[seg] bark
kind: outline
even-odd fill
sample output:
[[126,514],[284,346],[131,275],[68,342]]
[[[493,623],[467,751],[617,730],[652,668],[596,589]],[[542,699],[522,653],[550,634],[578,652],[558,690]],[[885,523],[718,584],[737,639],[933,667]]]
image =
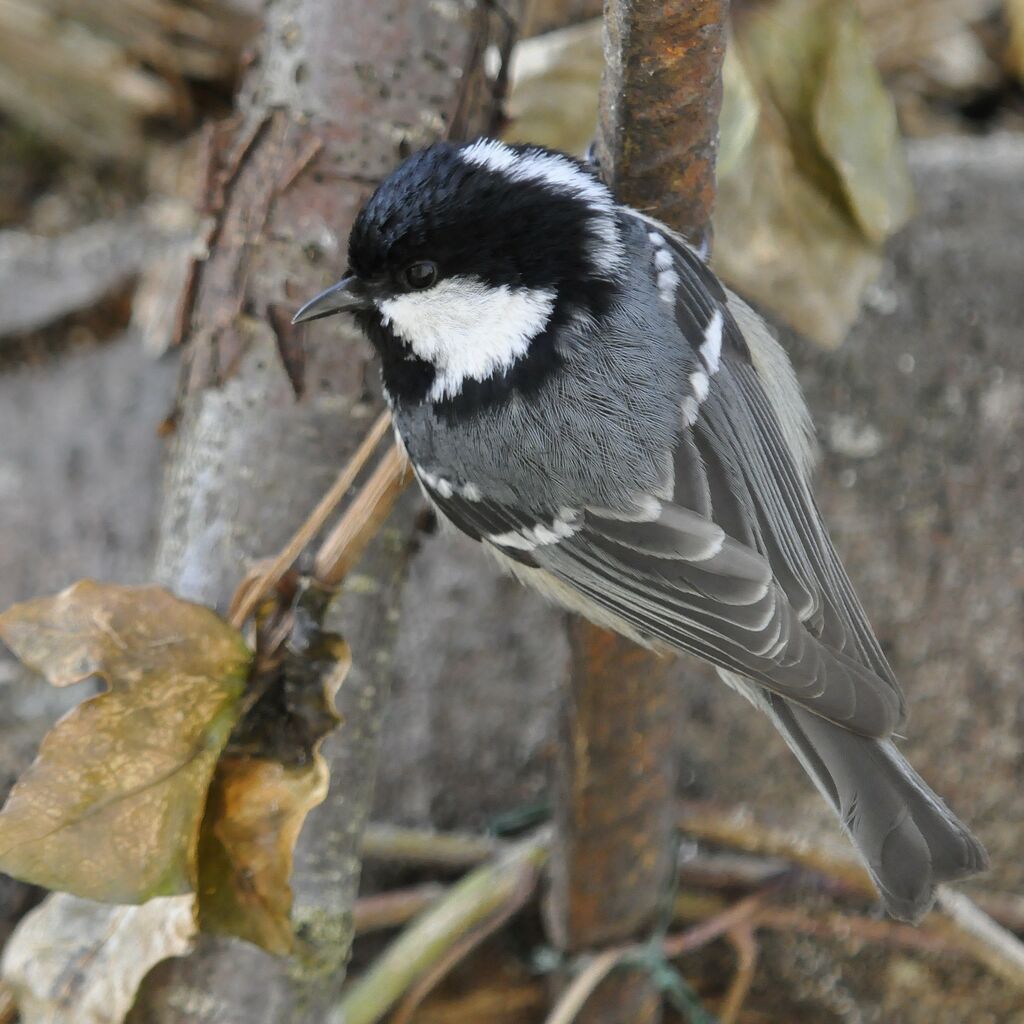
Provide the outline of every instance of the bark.
[[[579,952],[650,935],[664,912],[675,856],[672,804],[681,754],[678,689],[664,661],[586,622],[570,624],[573,655],[570,685],[561,711],[556,811],[557,839],[546,915],[552,940],[563,952]],[[606,74],[603,81],[597,155],[601,170],[622,200],[657,216],[696,240],[706,236],[712,209],[726,9],[721,0],[607,0],[605,7]],[[637,972],[619,971],[606,978],[577,1019],[588,1024],[653,1024],[661,1018],[660,1001],[653,982]]]
[[132,160],[143,156],[150,144],[146,136],[155,120],[181,127],[193,122],[197,97],[188,88],[191,82],[230,83],[237,72],[240,54],[256,27],[257,0],[6,0],[0,7],[0,111],[25,125],[29,131],[78,158],[106,162],[113,157]]
[[[375,181],[408,152],[442,135],[486,131],[494,114],[495,96],[479,65],[489,41],[502,46],[509,27],[482,4],[410,4],[401,0],[276,0],[267,7],[264,49],[245,81],[235,121],[208,133],[205,204],[216,220],[208,240],[210,258],[192,270],[179,321],[190,336],[176,447],[170,464],[157,560],[157,577],[183,595],[223,608],[251,559],[272,554],[306,516],[379,411],[370,347],[344,322],[316,326],[301,343],[287,322],[297,302],[341,275],[350,220]],[[131,1019],[148,1024],[319,1021],[341,986],[351,935],[351,907],[359,877],[358,843],[373,788],[380,715],[387,697],[399,589],[410,550],[413,507],[408,499],[360,565],[361,585],[343,596],[329,618],[351,643],[356,664],[338,699],[346,724],[323,748],[332,770],[331,794],[307,821],[297,852],[293,886],[304,954],[290,965],[236,942],[205,941],[193,957],[163,965],[149,976]]]

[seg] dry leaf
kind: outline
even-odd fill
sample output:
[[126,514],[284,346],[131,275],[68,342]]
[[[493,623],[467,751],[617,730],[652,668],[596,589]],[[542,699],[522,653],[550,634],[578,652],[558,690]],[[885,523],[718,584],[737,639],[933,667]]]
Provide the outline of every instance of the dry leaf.
[[179,599],[157,587],[123,587],[84,581],[53,597],[37,599],[13,607],[0,616],[0,637],[27,665],[42,672],[57,687],[97,675],[107,683],[110,691],[88,699],[58,722],[44,740],[36,761],[15,785],[0,815],[0,869],[24,880],[92,899],[128,904],[189,891],[194,887],[196,839],[214,766],[234,723],[251,656],[239,633],[206,608]]
[[[854,0],[864,20],[878,67],[886,79],[897,82],[896,90],[905,102],[913,92],[918,97],[962,98],[999,85],[999,68],[986,49],[975,28],[995,14],[1004,0],[903,0],[895,4],[890,0]],[[1005,0],[1011,5],[1018,0]]]
[[329,775],[322,757],[303,767],[287,767],[275,761],[248,758],[223,757],[214,777],[199,847],[199,921],[203,932],[238,936],[282,956],[294,947],[291,921],[292,893],[289,883],[293,862],[293,850],[306,815],[326,797]]
[[271,668],[267,678],[255,678],[254,687],[264,686],[262,696],[237,727],[215,773],[199,843],[198,918],[202,931],[237,936],[280,955],[293,949],[291,872],[295,845],[307,814],[327,796],[329,769],[319,750],[323,739],[340,721],[334,704],[337,692],[352,663],[349,647],[340,636],[321,630],[322,610],[311,606],[328,596],[311,588],[299,596],[297,612],[282,659]]
[[120,1024],[134,1003],[139,984],[153,965],[167,958],[186,955],[191,949],[195,927],[191,896],[155,899],[138,908],[100,904],[64,894],[54,894],[26,916],[9,939],[3,955],[2,978],[14,991],[23,1024]]
[[869,45],[855,9],[839,3],[833,7],[835,21],[813,115],[818,141],[842,183],[847,204],[866,238],[879,245],[908,221],[913,209],[913,192],[893,104],[873,64]]
[[[718,167],[719,193],[714,215],[716,268],[728,283],[815,340],[831,346],[840,343],[857,314],[862,291],[880,271],[880,245],[911,215],[912,193],[893,105],[874,66],[871,48],[852,0],[763,0],[736,10],[734,35],[727,47]],[[593,133],[602,60],[600,22],[524,41],[515,48],[508,106],[514,115],[506,137],[581,152]]]
[[1024,83],[1024,0],[1006,0],[1006,13],[1010,27],[1010,38],[1008,52],[1008,58],[1010,69],[1020,82]]
[[908,220],[913,198],[891,100],[880,82],[857,14],[850,3],[831,0],[776,0],[743,10],[734,23],[734,36],[727,50],[722,131],[724,143],[715,216],[715,267],[731,287],[776,313],[811,338],[830,346],[840,343],[858,313],[860,293],[880,269],[880,243]]
[[503,136],[510,141],[539,143],[581,155],[585,153],[594,135],[598,112],[598,87],[604,64],[601,19],[554,31],[522,41],[513,50],[510,68],[510,89],[506,108],[509,124]]

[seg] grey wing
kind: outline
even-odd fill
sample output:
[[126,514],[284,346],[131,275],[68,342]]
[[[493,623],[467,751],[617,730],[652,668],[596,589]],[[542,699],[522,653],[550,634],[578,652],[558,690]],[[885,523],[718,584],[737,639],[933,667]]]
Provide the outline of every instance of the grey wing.
[[455,483],[427,489],[436,505],[459,528],[525,567],[543,569],[640,638],[692,652],[859,734],[884,737],[900,724],[904,711],[901,694],[830,541],[805,478],[801,461],[768,399],[768,382],[756,370],[757,356],[732,314],[728,295],[695,253],[664,231],[651,231],[651,243],[672,250],[674,276],[670,281],[681,345],[690,345],[690,390],[680,397],[680,428],[674,454],[675,483],[671,502],[637,494],[636,509],[647,509],[647,515],[598,508],[542,509],[495,502],[480,494],[466,495]]

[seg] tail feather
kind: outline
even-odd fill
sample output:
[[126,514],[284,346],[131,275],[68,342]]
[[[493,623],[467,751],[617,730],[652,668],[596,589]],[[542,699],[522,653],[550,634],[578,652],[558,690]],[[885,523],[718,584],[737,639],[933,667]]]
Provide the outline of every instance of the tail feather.
[[891,741],[860,736],[774,696],[769,700],[771,716],[809,773],[835,809],[866,864],[889,914],[897,918],[915,922],[932,906],[936,885],[975,874],[988,866],[987,855],[979,842],[921,779]]
[[827,801],[831,804],[866,865],[889,914],[901,920],[917,921],[931,908],[937,884],[970,876],[989,867],[985,849],[911,767],[892,741],[859,735],[766,691],[737,675],[720,671],[722,678],[769,715]]

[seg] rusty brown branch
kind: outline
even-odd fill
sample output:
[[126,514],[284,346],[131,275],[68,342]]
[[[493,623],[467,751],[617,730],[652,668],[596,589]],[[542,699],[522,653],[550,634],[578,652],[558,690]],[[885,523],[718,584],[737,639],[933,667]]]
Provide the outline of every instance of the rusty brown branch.
[[607,0],[605,7],[606,69],[596,156],[605,176],[616,184],[620,197],[699,241],[708,230],[715,192],[714,173],[718,142],[718,120],[722,95],[721,71],[729,0],[671,0],[655,3],[648,0]]
[[[674,792],[680,744],[676,697],[662,660],[588,623],[575,622],[569,627],[572,649],[571,684],[562,706],[556,792],[557,840],[552,858],[552,879],[546,915],[553,944],[566,952],[578,952],[642,936],[655,926],[674,867]],[[605,0],[605,67],[596,152],[602,173],[623,200],[661,218],[695,239],[705,236],[713,202],[726,11],[726,0]],[[660,1001],[650,981],[625,969],[608,979],[580,1013],[581,1024],[653,1024],[660,1019]]]

